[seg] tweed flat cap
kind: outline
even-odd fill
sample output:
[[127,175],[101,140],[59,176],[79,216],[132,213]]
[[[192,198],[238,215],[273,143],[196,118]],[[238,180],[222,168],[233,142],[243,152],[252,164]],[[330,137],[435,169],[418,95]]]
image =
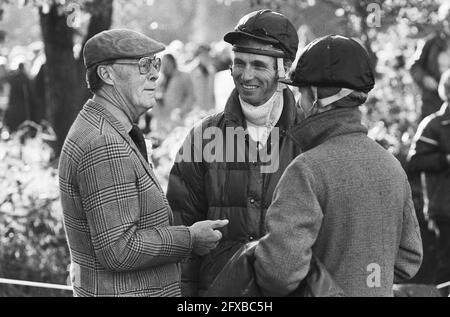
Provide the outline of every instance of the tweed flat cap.
[[83,51],[84,63],[87,69],[100,63],[117,59],[133,59],[147,56],[158,53],[165,49],[165,45],[141,33],[126,29],[113,29],[97,34],[87,41]]

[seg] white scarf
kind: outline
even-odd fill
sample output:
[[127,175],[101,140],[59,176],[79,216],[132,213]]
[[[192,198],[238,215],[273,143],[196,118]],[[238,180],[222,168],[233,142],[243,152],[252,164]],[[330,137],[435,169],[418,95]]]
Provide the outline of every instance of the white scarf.
[[277,123],[281,116],[283,108],[283,91],[278,89],[267,102],[260,106],[256,107],[242,100],[242,99],[239,95],[239,98],[242,110],[247,123],[247,130],[251,138],[258,143],[258,147],[261,148],[265,145],[273,128]]

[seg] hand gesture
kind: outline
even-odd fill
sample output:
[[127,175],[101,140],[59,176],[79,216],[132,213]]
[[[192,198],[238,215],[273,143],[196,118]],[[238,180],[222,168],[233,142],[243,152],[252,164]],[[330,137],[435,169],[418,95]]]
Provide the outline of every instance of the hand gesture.
[[222,233],[217,229],[223,227],[227,225],[229,221],[227,220],[216,220],[214,221],[208,220],[194,223],[189,229],[193,238],[193,252],[199,255],[203,255],[207,254],[218,245],[219,242],[222,237]]

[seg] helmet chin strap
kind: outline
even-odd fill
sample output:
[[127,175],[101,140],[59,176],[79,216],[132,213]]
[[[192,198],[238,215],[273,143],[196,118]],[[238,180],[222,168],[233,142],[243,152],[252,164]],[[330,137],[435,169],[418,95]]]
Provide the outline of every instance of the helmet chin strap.
[[[277,65],[278,79],[285,79],[286,75],[285,69],[284,66],[284,59],[279,57],[280,58],[276,58]],[[287,85],[279,82],[278,84],[277,91],[281,91],[287,88]]]
[[320,99],[318,98],[317,87],[313,86],[311,86],[312,91],[314,96],[314,106],[318,105],[320,107],[325,107],[347,96],[351,94],[354,90],[346,88],[342,88],[337,94],[324,98]]

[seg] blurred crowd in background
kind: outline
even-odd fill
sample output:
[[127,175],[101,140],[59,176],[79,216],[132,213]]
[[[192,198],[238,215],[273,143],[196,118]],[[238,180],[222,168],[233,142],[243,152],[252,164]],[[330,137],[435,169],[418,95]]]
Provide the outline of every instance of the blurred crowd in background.
[[[157,96],[158,106],[149,113],[145,126],[147,134],[152,130],[161,129],[167,133],[183,116],[195,109],[206,112],[222,110],[227,97],[233,88],[233,83],[229,74],[229,68],[231,64],[231,47],[223,41],[207,44],[183,43],[177,39],[168,45],[164,53],[162,72],[160,77]],[[21,124],[26,121],[32,121],[39,124],[46,124],[48,113],[45,104],[45,62],[44,43],[36,42],[26,46],[15,46],[10,50],[4,49],[0,51],[0,115],[2,128],[10,132],[16,131]],[[165,124],[157,124],[161,121]]]

